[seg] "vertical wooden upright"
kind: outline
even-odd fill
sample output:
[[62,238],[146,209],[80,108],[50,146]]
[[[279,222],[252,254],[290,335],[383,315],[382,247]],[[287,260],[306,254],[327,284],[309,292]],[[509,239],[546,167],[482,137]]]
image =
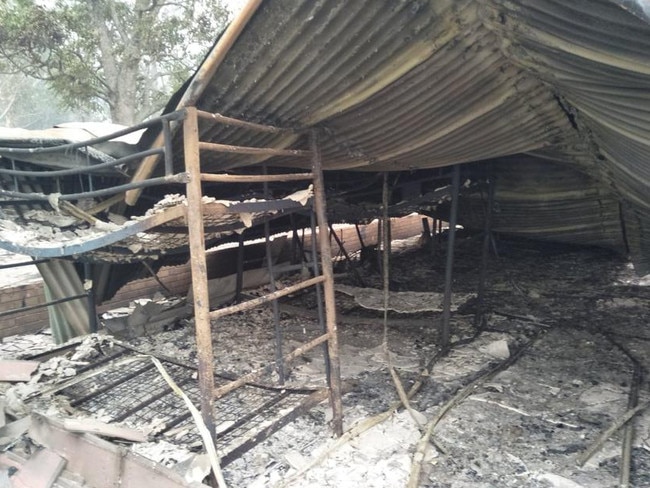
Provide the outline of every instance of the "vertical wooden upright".
[[338,350],[338,342],[334,282],[327,218],[324,183],[317,130],[312,128],[310,142],[312,154],[312,169],[314,185],[314,205],[319,231],[318,239],[321,257],[321,267],[324,280],[323,284],[326,318],[326,325],[329,336],[327,343],[330,368],[329,382],[330,392],[330,402],[333,413],[332,427],[336,436],[341,436],[343,432],[342,417],[341,384],[340,362]]
[[208,281],[205,251],[205,241],[203,221],[199,139],[197,112],[195,107],[187,107],[186,112],[186,117],[184,121],[184,149],[185,165],[189,178],[187,185],[187,220],[189,236],[190,256],[195,322],[195,330],[198,356],[199,382],[201,397],[201,411],[204,422],[209,431],[214,443],[215,437],[214,402],[213,403],[214,387],[213,347],[211,332]]

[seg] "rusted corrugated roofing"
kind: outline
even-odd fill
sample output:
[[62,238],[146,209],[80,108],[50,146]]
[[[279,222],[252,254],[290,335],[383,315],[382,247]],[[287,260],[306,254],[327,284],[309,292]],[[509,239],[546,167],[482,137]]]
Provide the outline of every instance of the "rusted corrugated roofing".
[[[603,198],[609,203],[621,201],[627,237],[639,271],[650,272],[650,58],[650,26],[641,4],[628,0],[435,0],[376,0],[345,2],[334,0],[264,0],[215,70],[202,69],[184,97],[206,111],[297,129],[317,127],[324,131],[322,154],[325,168],[373,171],[423,169],[525,153],[569,165],[585,173],[600,186]],[[201,139],[248,146],[302,147],[306,142],[298,135],[254,134],[233,128],[204,125]],[[205,171],[215,171],[259,163],[261,159],[243,155],[206,155]],[[613,205],[602,226],[611,233],[599,239],[624,249],[621,225],[612,225]],[[593,242],[578,225],[564,232],[566,239]],[[540,232],[557,224],[551,206],[539,226]],[[576,214],[593,215],[590,204],[571,201]],[[294,161],[273,158],[272,165],[299,165]],[[514,163],[508,171],[518,170]]]

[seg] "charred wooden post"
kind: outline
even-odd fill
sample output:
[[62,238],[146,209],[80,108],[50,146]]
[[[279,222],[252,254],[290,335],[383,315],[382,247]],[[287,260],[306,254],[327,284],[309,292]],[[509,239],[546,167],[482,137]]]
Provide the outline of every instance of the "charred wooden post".
[[343,431],[342,416],[340,362],[338,348],[338,343],[333,269],[331,259],[331,252],[328,231],[324,183],[317,130],[312,128],[310,140],[312,155],[312,171],[314,175],[314,205],[319,228],[319,242],[322,272],[325,279],[323,284],[324,292],[327,330],[329,335],[328,346],[328,351],[330,366],[330,401],[333,413],[333,428],[335,435],[341,436]]
[[460,187],[460,165],[455,165],[453,169],[452,184],[452,198],[450,215],[445,274],[445,284],[443,304],[442,330],[441,333],[441,345],[443,349],[448,349],[450,340],[450,320],[451,308],[452,286],[455,235],[457,220],[459,191]]
[[488,185],[488,195],[485,210],[485,220],[481,259],[477,297],[477,301],[474,324],[476,328],[481,328],[485,325],[484,314],[484,305],[485,283],[487,271],[487,264],[489,256],[489,251],[491,238],[492,216],[492,211],[494,203],[494,199],[495,185],[493,179],[490,177],[487,181]]
[[195,330],[198,356],[199,386],[201,397],[201,411],[203,420],[214,442],[216,438],[215,427],[213,393],[214,389],[213,348],[211,332],[208,283],[205,249],[205,241],[203,221],[198,121],[195,107],[188,107],[183,129],[185,165],[189,178],[187,185],[187,222],[188,226],[195,324]]

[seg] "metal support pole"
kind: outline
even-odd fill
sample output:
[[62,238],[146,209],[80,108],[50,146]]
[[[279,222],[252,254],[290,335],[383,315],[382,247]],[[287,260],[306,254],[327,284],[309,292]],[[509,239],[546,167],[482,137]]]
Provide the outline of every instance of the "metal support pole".
[[299,234],[296,219],[294,214],[290,214],[290,220],[292,228],[292,237],[291,260],[291,264],[305,263],[308,261],[305,254],[304,245],[304,227],[302,230],[302,234],[303,238],[302,240]]
[[488,187],[488,194],[487,203],[485,209],[485,220],[481,259],[477,297],[477,305],[474,320],[474,324],[477,329],[481,329],[485,325],[484,314],[484,304],[485,284],[491,236],[492,216],[492,212],[494,200],[494,182],[491,177],[487,179]]
[[95,289],[94,282],[92,274],[92,266],[88,263],[84,263],[84,279],[86,283],[90,282],[90,286],[87,290],[87,301],[89,324],[89,329],[91,333],[97,332],[98,328],[97,312],[96,308],[95,293]]
[[377,268],[379,271],[379,275],[383,277],[383,271],[382,248],[383,248],[382,241],[382,231],[383,233],[382,223],[383,223],[381,218],[377,218],[377,241],[376,246],[377,252],[375,257],[376,261]]
[[361,249],[365,247],[365,245],[360,228],[358,223],[355,223],[355,227],[359,242],[359,248]]
[[205,251],[205,241],[202,208],[202,192],[200,174],[200,165],[198,124],[196,112],[196,108],[190,106],[187,110],[187,117],[183,123],[184,153],[186,170],[189,176],[189,181],[187,185],[187,202],[188,206],[187,217],[189,239],[196,340],[198,355],[199,386],[201,399],[201,411],[203,420],[214,442],[216,438],[213,404],[214,384],[213,357],[213,349],[209,309],[208,278]]
[[235,302],[238,303],[241,299],[241,295],[243,287],[244,260],[244,240],[243,233],[238,236],[239,240],[238,244],[237,263],[235,295]]
[[322,272],[325,279],[323,284],[324,292],[327,330],[329,334],[328,347],[330,366],[330,401],[333,413],[332,425],[336,436],[341,436],[343,432],[342,417],[340,362],[339,356],[333,269],[331,259],[331,253],[328,230],[325,192],[317,130],[312,128],[310,140],[312,155],[312,171],[314,175],[314,203],[319,229],[319,242]]
[[387,327],[389,299],[390,277],[390,254],[391,242],[389,218],[388,210],[390,198],[389,192],[388,173],[384,172],[383,176],[382,199],[382,215],[381,219],[383,232],[382,236],[382,276],[384,300],[383,322],[384,326],[384,347],[387,348]]
[[[316,219],[313,211],[311,213],[310,217],[311,241],[311,252],[312,258],[311,263],[314,276],[319,276],[321,275],[317,257],[318,256],[317,245]],[[319,282],[315,287],[316,288],[317,306],[319,325],[323,333],[327,333],[327,325],[325,320],[325,316],[323,304],[323,293],[322,286]],[[324,344],[323,350],[327,384],[331,384],[331,371],[329,358],[328,345]]]
[[165,172],[165,176],[171,176],[173,173],[173,167],[172,144],[172,132],[170,126],[170,121],[167,119],[163,119],[162,124],[164,143],[164,150]]
[[441,339],[441,345],[443,349],[448,349],[450,340],[450,324],[452,285],[455,234],[457,219],[458,203],[460,183],[460,165],[455,165],[453,169],[452,184],[452,197],[447,248],[445,275],[445,287],[444,294]]
[[432,256],[436,254],[437,243],[438,237],[438,231],[437,229],[438,221],[435,217],[432,220],[432,228],[430,244],[430,249],[429,249]]
[[[276,368],[279,380],[279,384],[283,385],[285,381],[284,362],[283,360],[282,345],[283,340],[279,317],[279,309],[277,299],[272,301],[272,307],[275,336],[275,350]],[[270,236],[270,223],[267,215],[264,222],[265,242],[267,268],[269,275],[269,281],[271,293],[276,292],[276,287],[273,267]],[[268,182],[263,183],[264,198],[269,201],[269,195]],[[265,176],[267,173],[267,168],[264,164],[263,170]]]
[[428,218],[426,217],[425,217],[421,219],[423,230],[423,235],[426,237],[430,238],[431,236],[431,232]]
[[356,267],[356,265],[351,258],[349,254],[345,248],[343,243],[336,233],[332,225],[329,223],[330,234],[334,239],[345,258],[351,270],[354,275],[356,280],[359,284],[359,286],[364,287],[366,286],[364,281],[362,277]]

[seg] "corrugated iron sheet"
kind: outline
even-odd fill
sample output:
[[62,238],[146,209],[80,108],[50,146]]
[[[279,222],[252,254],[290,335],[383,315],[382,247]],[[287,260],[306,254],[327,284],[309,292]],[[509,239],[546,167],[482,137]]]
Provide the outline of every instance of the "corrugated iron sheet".
[[[604,184],[580,171],[575,166],[534,158],[517,157],[504,159],[491,163],[490,171],[494,176],[495,190],[492,225],[494,231],[524,237],[534,237],[541,240],[579,244],[587,243],[619,251],[626,248],[621,227],[619,202]],[[464,218],[463,225],[478,228],[483,226],[487,195],[473,192],[460,199],[460,211]]]
[[[264,0],[213,75],[202,83],[206,90],[191,95],[200,109],[250,120],[300,129],[319,127],[325,135],[322,151],[324,168],[371,171],[423,169],[525,153],[563,163],[588,175],[588,179],[570,178],[576,185],[597,185],[607,210],[593,207],[594,200],[550,199],[542,226],[526,220],[526,206],[513,210],[513,225],[529,227],[530,234],[543,236],[555,217],[564,218],[555,205],[568,204],[582,223],[563,220],[565,239],[624,248],[620,215],[624,215],[629,244],[640,273],[650,272],[650,45],[650,26],[641,4],[625,0],[436,0],[381,0],[346,2],[331,0]],[[202,139],[246,146],[304,147],[305,141],[299,136],[259,135],[231,128],[202,125]],[[262,159],[236,155],[206,155],[205,171],[216,171],[259,163]],[[302,163],[274,157],[271,164],[294,166]],[[553,190],[546,185],[528,186],[540,195]],[[584,232],[588,215],[594,232]],[[620,200],[624,212],[614,210]],[[515,163],[507,171],[519,171]]]

